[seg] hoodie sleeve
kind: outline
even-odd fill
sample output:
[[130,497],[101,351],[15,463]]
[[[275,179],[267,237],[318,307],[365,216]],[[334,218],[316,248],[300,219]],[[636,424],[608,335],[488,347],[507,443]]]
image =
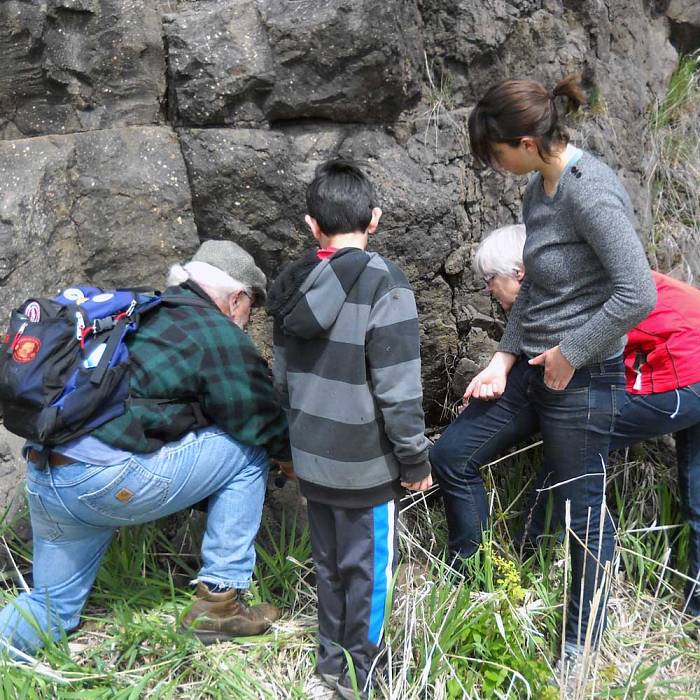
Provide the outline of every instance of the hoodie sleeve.
[[372,391],[383,416],[385,431],[393,446],[394,454],[400,466],[401,480],[414,483],[428,476],[430,472],[428,457],[429,442],[424,433],[425,428],[422,404],[422,393],[419,330],[416,306],[413,293],[410,288],[397,286],[390,289],[375,302],[370,313],[366,343],[366,354],[372,386]]
[[280,399],[280,403],[286,412],[289,408],[289,398],[287,380],[287,373],[286,350],[284,342],[284,332],[282,328],[281,322],[275,319],[273,327],[273,362],[272,369],[274,386]]

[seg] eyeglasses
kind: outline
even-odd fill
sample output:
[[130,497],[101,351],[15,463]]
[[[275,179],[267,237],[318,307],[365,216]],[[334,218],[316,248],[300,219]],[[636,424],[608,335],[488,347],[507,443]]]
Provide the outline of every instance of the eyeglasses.
[[256,294],[247,292],[245,289],[241,289],[239,293],[243,294],[249,298],[251,306],[254,306],[255,302],[255,295]]
[[507,277],[511,276],[517,278],[518,274],[521,271],[516,268],[515,267],[511,273],[500,272],[483,274],[482,277],[483,282],[487,285],[497,276],[500,275]]

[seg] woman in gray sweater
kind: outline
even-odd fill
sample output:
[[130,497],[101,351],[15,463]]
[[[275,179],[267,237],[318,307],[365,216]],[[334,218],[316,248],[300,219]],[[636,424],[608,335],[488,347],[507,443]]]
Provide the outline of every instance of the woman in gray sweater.
[[568,663],[578,660],[586,648],[596,649],[605,624],[606,595],[613,552],[613,524],[605,506],[606,469],[616,389],[624,391],[625,379],[622,357],[626,331],[644,318],[655,306],[656,292],[645,254],[636,232],[629,198],[613,171],[594,156],[571,145],[557,114],[555,99],[560,94],[581,105],[583,96],[574,77],[560,82],[552,93],[535,81],[507,80],[492,87],[479,101],[469,117],[471,151],[478,163],[518,175],[532,174],[523,200],[523,218],[527,231],[523,254],[526,273],[497,351],[486,368],[474,377],[464,395],[465,403],[472,401],[431,450],[432,467],[441,485],[448,521],[450,551],[458,557],[469,557],[479,545],[481,529],[487,526],[488,506],[479,467],[490,456],[540,429],[544,443],[544,466],[559,519],[570,527],[571,587],[565,612],[564,651]]

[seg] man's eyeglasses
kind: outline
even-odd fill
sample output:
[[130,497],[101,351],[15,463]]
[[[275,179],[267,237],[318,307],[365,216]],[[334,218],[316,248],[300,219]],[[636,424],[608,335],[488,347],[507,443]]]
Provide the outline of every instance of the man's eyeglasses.
[[484,283],[488,285],[495,277],[497,273],[487,273],[482,276]]
[[250,293],[245,290],[246,289],[241,289],[240,292],[249,298],[251,306],[255,306],[255,293]]

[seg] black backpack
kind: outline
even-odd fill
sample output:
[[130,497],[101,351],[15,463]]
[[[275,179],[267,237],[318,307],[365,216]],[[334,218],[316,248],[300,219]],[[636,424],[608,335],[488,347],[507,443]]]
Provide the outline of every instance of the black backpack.
[[[30,298],[12,312],[9,328],[0,349],[0,404],[6,428],[17,435],[46,446],[60,445],[88,432],[124,413],[129,391],[128,365],[129,355],[126,338],[137,331],[142,317],[163,304],[209,306],[205,300],[178,296],[166,296],[137,289],[106,290],[90,286],[76,285],[51,298]],[[157,399],[140,399],[139,402],[163,403]]]

